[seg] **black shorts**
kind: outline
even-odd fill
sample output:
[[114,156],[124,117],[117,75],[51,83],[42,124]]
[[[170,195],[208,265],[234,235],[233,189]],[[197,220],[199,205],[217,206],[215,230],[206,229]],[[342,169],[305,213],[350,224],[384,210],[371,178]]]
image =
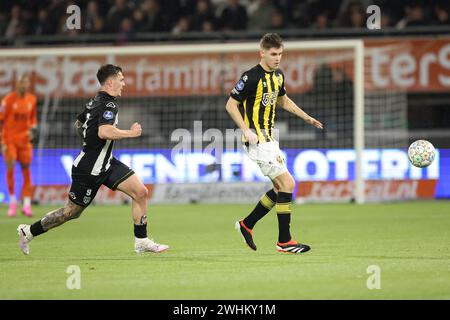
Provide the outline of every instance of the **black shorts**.
[[72,166],[72,184],[68,195],[70,200],[76,204],[86,208],[89,205],[95,197],[101,185],[105,185],[112,190],[116,190],[118,185],[129,177],[134,174],[133,170],[115,158],[112,158],[110,164],[110,168],[105,172],[97,176],[92,175],[88,173],[77,172],[77,168]]

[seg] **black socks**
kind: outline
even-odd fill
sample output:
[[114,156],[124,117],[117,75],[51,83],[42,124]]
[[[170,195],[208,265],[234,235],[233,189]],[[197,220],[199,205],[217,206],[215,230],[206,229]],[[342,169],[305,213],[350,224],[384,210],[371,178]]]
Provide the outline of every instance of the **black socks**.
[[254,225],[270,211],[274,207],[277,200],[277,195],[273,189],[264,194],[256,206],[253,210],[243,221],[244,225],[249,229],[253,229]]
[[290,229],[291,211],[292,193],[278,192],[276,207],[279,229],[279,235],[278,242],[283,243],[289,242],[291,239]]

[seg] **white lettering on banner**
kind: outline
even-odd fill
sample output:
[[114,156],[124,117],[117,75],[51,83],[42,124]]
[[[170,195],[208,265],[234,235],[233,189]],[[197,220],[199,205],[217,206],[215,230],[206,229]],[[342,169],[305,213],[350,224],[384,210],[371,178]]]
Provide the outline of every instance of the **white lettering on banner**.
[[154,166],[154,155],[150,154],[134,154],[136,155],[132,155],[132,162],[131,167],[137,172],[138,172],[140,177],[145,181],[154,177],[153,164]]
[[132,163],[131,156],[130,154],[123,154],[121,155],[119,160],[123,163],[129,167],[132,167],[131,161]]
[[70,57],[64,57],[62,65],[62,70],[64,70],[63,85],[64,90],[68,93],[75,94],[77,91],[77,85],[72,83],[74,75],[79,71],[80,67],[80,63],[76,62],[73,62]]
[[415,81],[413,74],[416,69],[416,62],[414,57],[409,54],[399,54],[392,59],[391,66],[392,66],[391,71],[391,76],[394,81],[394,83],[399,85],[402,87],[407,87],[413,85]]
[[9,63],[5,62],[1,63],[0,64],[0,95],[2,96],[6,94],[12,90],[13,86],[13,80],[12,82],[13,76],[13,69],[10,65]]
[[385,69],[381,66],[384,64],[389,62],[389,56],[385,54],[383,49],[381,48],[375,48],[371,50],[370,49],[369,53],[371,57],[372,65],[371,63],[372,78],[374,83],[376,87],[385,88],[383,87],[387,87],[391,84],[390,83],[389,79],[382,76],[381,71]]
[[329,150],[327,153],[327,157],[329,161],[335,163],[335,180],[347,180],[349,177],[348,173],[349,171],[349,163],[355,161],[355,154],[353,150]]
[[315,59],[309,58],[309,60],[303,57],[299,57],[291,61],[287,60],[283,65],[283,69],[285,78],[285,82],[292,88],[300,88],[311,85],[313,81],[316,65],[313,63]]
[[[298,181],[307,180],[326,180],[329,175],[329,164],[327,159],[323,153],[319,151],[313,150],[307,150],[302,152],[298,155],[294,161],[294,176]],[[314,167],[314,173],[308,173],[308,165],[313,163]]]
[[429,73],[430,64],[436,62],[437,60],[436,55],[432,53],[428,53],[423,56],[419,67],[420,77],[419,82],[421,86],[425,87],[428,85]]
[[[389,46],[377,47],[372,47],[367,50],[371,60],[371,74],[374,85],[379,88],[385,88],[393,85],[407,88],[417,85],[427,90],[433,80],[429,77],[437,77],[437,82],[444,87],[450,87],[450,76],[442,75],[442,70],[450,70],[450,43],[444,45],[438,50],[437,54],[433,52],[426,52],[421,56],[409,52],[405,52],[404,46],[402,50],[396,46],[389,50]],[[430,73],[430,68],[436,68],[440,71]]]
[[362,157],[363,177],[366,179],[374,179],[378,177],[379,167],[378,162],[379,164],[379,159],[380,155],[378,150],[364,150]]
[[61,157],[61,161],[66,172],[67,172],[69,177],[71,177],[71,171],[74,160],[73,156],[69,155],[64,155],[62,156]]
[[0,65],[0,96],[12,90],[15,77],[25,72],[35,71],[36,75],[40,80],[35,83],[34,91],[40,96],[52,94],[58,91],[63,95],[68,93],[73,94],[80,92],[84,94],[93,94],[98,90],[99,86],[96,77],[96,72],[100,66],[100,62],[96,60],[79,61],[69,56],[59,59],[55,56],[40,56],[33,60],[14,60],[9,63],[5,62]]
[[[268,178],[263,176],[259,167],[245,153],[237,152],[224,152],[221,156],[221,165],[216,167],[216,159],[214,155],[197,152],[167,156],[157,153],[138,153],[134,154],[122,153],[119,160],[132,168],[144,182],[150,183],[181,182],[214,182],[219,181],[221,175],[223,182],[242,181],[268,181]],[[355,154],[353,150],[330,150],[325,151],[313,150],[302,150],[293,157],[285,157],[288,161],[292,162],[292,173],[296,181],[328,181],[333,180],[344,181],[354,177],[352,171],[354,167]],[[399,149],[370,149],[363,152],[362,166],[365,179],[377,180],[382,179],[386,180],[395,179],[439,179],[439,152],[437,149],[435,161],[428,167],[421,169],[413,166],[409,163],[407,152]],[[63,155],[60,159],[69,179],[70,178],[73,155]]]
[[[20,58],[14,57],[2,59],[0,66],[0,96],[13,90],[15,77],[25,72],[35,72],[37,80],[32,90],[40,97],[57,93],[64,95],[92,95],[99,89],[95,74],[99,66],[105,62],[115,63],[116,57],[127,60],[133,59],[132,67],[127,71],[127,81],[138,95],[146,94],[172,94],[177,95],[191,93],[222,94],[232,89],[237,78],[254,63],[242,53],[237,52],[236,57],[227,55],[223,58],[219,58],[215,55],[195,56],[184,58],[149,58],[141,54],[133,58],[109,54],[97,57],[57,56],[46,55],[33,58]],[[450,44],[448,39],[431,40],[415,39],[386,42],[366,41],[366,47],[370,68],[367,77],[368,90],[379,88],[402,88],[417,90],[425,89],[445,91],[450,85]],[[293,50],[283,63],[286,85],[291,92],[302,92],[311,88],[314,82],[314,77],[319,65],[316,59],[301,52]],[[333,59],[348,61],[348,53],[333,53]],[[324,53],[325,58],[332,55]]]
[[82,65],[82,72],[83,70],[82,76],[80,79],[80,84],[83,92],[87,92],[92,93],[96,92],[99,88],[99,84],[96,76],[97,72],[100,67],[100,63],[96,61],[88,61]]
[[[53,56],[44,56],[36,58],[36,76],[44,79],[44,81],[35,84],[35,90],[37,94],[46,95],[52,94],[57,91],[60,84],[59,80],[57,75],[59,67],[59,63],[57,57]],[[61,94],[65,92],[64,88],[60,88]]]
[[381,179],[403,179],[406,175],[409,168],[409,162],[407,154],[401,150],[383,150],[381,154],[381,166],[384,170],[381,170]]
[[[439,52],[438,54],[439,60],[438,58],[440,65],[444,68],[448,70],[450,70],[450,44],[446,44]],[[439,74],[438,76],[439,82],[446,86],[450,86],[450,77]]]
[[165,157],[159,153],[156,157],[156,181],[168,181],[181,182],[185,181],[186,173],[186,161],[179,155],[175,155],[174,160],[174,164]]
[[247,65],[244,63],[238,66],[232,63],[224,63],[214,58],[204,57],[200,59],[194,59],[190,61],[189,65],[181,65],[175,62],[171,65],[166,65],[150,63],[148,59],[142,58],[137,60],[135,72],[136,76],[136,89],[151,92],[157,92],[169,90],[191,90],[195,92],[203,90],[216,90],[222,87],[225,83],[227,87],[231,88],[237,77],[250,67],[251,63]]

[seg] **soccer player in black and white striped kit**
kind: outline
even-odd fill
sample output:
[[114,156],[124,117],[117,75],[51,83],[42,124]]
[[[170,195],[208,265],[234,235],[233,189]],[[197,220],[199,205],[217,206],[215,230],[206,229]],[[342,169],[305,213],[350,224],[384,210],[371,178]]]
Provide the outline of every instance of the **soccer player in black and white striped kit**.
[[117,129],[118,119],[118,110],[117,97],[121,96],[121,92],[125,84],[122,68],[108,64],[101,67],[96,74],[101,87],[97,95],[86,104],[83,112],[78,115],[75,125],[77,132],[83,139],[83,149],[75,160],[72,167],[72,183],[66,205],[63,207],[48,213],[41,219],[31,225],[22,224],[17,228],[19,236],[19,246],[24,254],[29,254],[29,244],[32,239],[72,219],[78,218],[84,210],[92,201],[101,185],[104,185],[113,190],[119,190],[132,197],[132,216],[134,221],[135,251],[140,254],[147,251],[158,253],[169,249],[167,245],[158,244],[147,237],[147,204],[148,190],[139,178],[135,175],[133,170],[112,156],[112,151],[115,140],[140,137],[142,131],[141,124],[135,123],[127,130]]

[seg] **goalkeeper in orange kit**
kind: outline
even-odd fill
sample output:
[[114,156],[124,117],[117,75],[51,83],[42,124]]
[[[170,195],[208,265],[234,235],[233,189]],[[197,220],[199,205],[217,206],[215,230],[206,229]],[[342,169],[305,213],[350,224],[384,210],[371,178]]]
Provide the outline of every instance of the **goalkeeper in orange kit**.
[[8,216],[12,217],[16,215],[17,207],[17,200],[15,192],[15,184],[14,169],[17,160],[20,164],[23,177],[22,198],[23,200],[22,213],[27,216],[32,217],[31,203],[32,189],[30,167],[32,156],[32,144],[33,132],[37,125],[36,104],[36,96],[28,91],[30,83],[29,75],[22,75],[17,81],[15,91],[8,94],[1,100],[0,109],[0,147],[7,169],[7,183],[9,195],[9,203]]

